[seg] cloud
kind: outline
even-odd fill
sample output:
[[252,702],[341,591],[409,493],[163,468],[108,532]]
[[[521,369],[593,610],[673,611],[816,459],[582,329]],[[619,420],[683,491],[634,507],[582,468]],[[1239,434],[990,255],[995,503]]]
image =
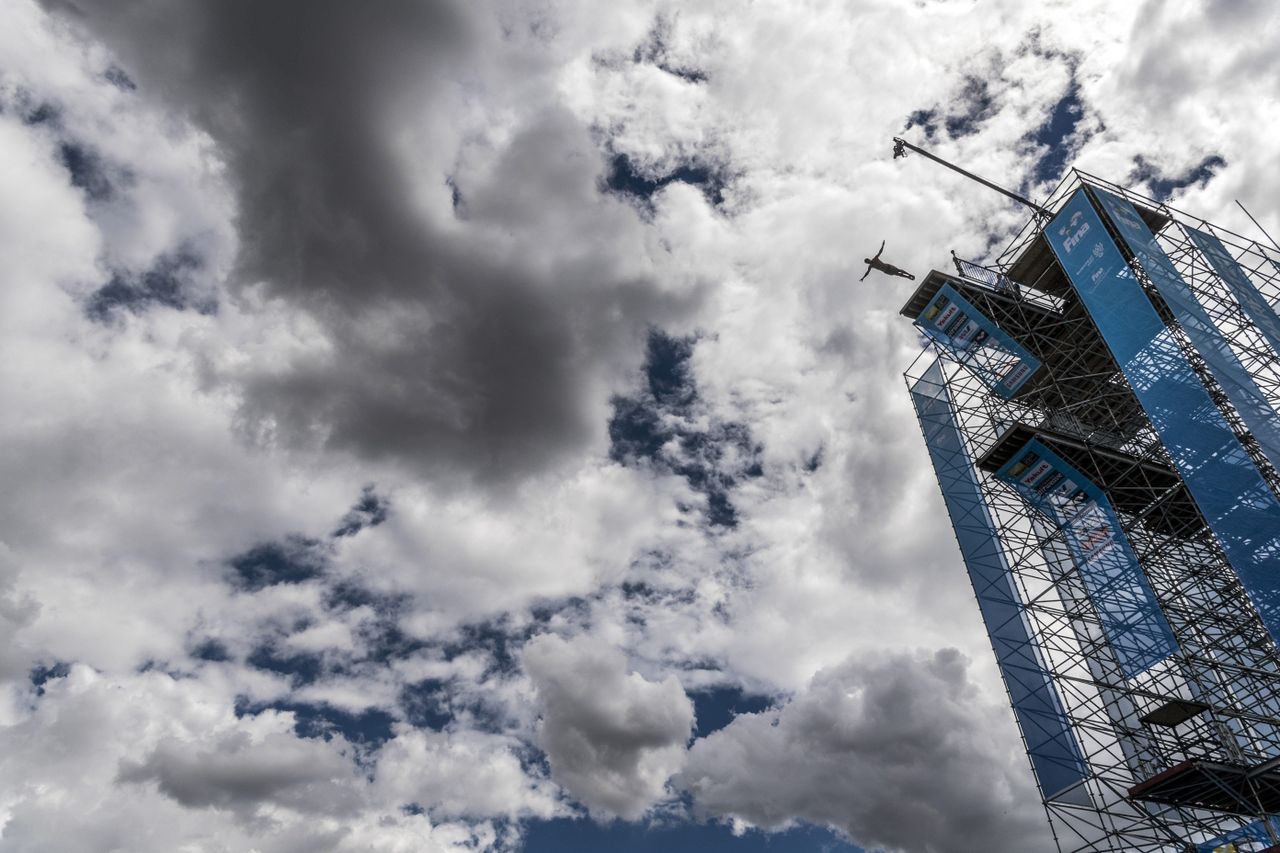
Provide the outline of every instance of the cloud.
[[673,675],[657,683],[627,669],[625,657],[618,651],[583,636],[568,641],[546,633],[527,643],[522,655],[543,713],[539,742],[550,760],[552,776],[598,817],[619,816],[633,821],[667,796],[667,779],[680,768],[694,723],[693,704]]
[[[180,9],[124,0],[80,9],[84,24],[112,46],[139,87],[164,94],[216,140],[236,189],[241,250],[236,278],[241,288],[256,284],[315,320],[318,346],[303,359],[251,363],[218,376],[240,392],[242,427],[260,440],[351,452],[363,458],[412,464],[425,473],[498,484],[544,469],[603,441],[600,394],[634,359],[647,326],[686,314],[694,296],[677,283],[659,284],[639,240],[641,226],[627,206],[596,191],[605,165],[586,124],[554,102],[549,84],[518,105],[505,140],[492,139],[491,130],[436,118],[460,108],[460,88],[505,86],[505,69],[486,64],[500,45],[485,11],[447,2],[401,2],[359,12],[344,3],[260,4],[209,2]],[[468,133],[478,133],[487,169],[469,167]],[[537,78],[553,69],[536,63],[527,70]]]
[[695,742],[677,783],[692,793],[695,809],[702,814],[771,829],[789,826],[797,819],[838,828],[866,848],[941,853],[999,849],[1020,850],[1047,849],[1051,842],[1031,792],[1030,774],[1014,747],[1016,739],[994,735],[1011,728],[1008,716],[980,695],[968,675],[964,659],[952,648],[929,655],[898,655],[856,659],[817,674],[804,692],[780,708],[736,717],[728,726]]
[[224,853],[254,849],[267,853],[295,853],[306,850],[450,853],[497,849],[511,840],[494,822],[435,820],[401,811],[401,803],[380,801],[344,739],[300,739],[292,732],[293,716],[270,711],[238,718],[231,710],[230,697],[216,679],[175,678],[155,671],[110,679],[78,664],[46,682],[38,703],[0,728],[0,778],[4,778],[4,848],[22,853],[51,849],[79,853],[112,848],[155,853],[188,847]]
[[17,566],[9,548],[0,540],[0,685],[26,678],[35,661],[35,654],[18,639],[18,633],[38,616],[39,604],[32,596],[19,594],[15,587],[14,579],[17,573]]
[[169,739],[161,740],[141,762],[123,761],[119,774],[120,781],[135,783],[154,781],[161,793],[189,808],[222,808],[249,813],[261,806],[275,805],[338,817],[352,814],[361,803],[354,787],[355,769],[349,757],[340,752],[341,741],[301,741],[291,734],[273,733],[255,740],[242,731],[225,737],[196,744]]
[[523,760],[528,757],[527,747],[515,738],[466,731],[448,732],[419,731],[404,731],[386,745],[379,756],[376,785],[382,795],[406,804],[416,804],[434,818],[468,818],[545,819],[566,814],[568,810],[561,802],[556,787],[548,780],[526,770]]

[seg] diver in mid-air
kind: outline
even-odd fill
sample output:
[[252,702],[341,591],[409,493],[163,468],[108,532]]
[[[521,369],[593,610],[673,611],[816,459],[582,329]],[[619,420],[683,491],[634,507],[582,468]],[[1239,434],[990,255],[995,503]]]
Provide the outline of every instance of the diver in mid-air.
[[868,264],[867,270],[859,280],[860,281],[864,280],[873,269],[878,270],[888,275],[907,278],[914,281],[914,275],[896,266],[880,260],[880,256],[885,248],[885,243],[883,240],[881,247],[873,258],[864,258],[864,262]]

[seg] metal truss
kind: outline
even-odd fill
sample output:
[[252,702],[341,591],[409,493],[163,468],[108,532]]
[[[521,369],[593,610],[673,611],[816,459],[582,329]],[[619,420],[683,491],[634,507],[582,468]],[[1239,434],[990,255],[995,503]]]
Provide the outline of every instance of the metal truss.
[[[1059,851],[1210,851],[1215,839],[1231,839],[1241,853],[1280,844],[1271,820],[1280,807],[1280,654],[1128,384],[1053,256],[1041,232],[1042,222],[1032,220],[989,266],[954,258],[955,273],[931,272],[901,312],[914,319],[947,283],[1043,364],[1032,381],[1006,400],[953,352],[931,341],[905,374],[909,387],[941,375],[964,448],[957,464],[971,466],[1030,633],[1029,653],[1042,662],[1083,755],[1088,777],[1070,793],[1040,791]],[[1135,677],[1125,677],[1064,532],[995,472],[1034,435],[1105,491],[1177,642],[1178,652]],[[1246,369],[1274,406],[1280,405],[1280,365],[1276,353],[1187,235],[1188,226],[1209,231],[1222,240],[1270,302],[1280,299],[1280,251],[1085,173],[1073,170],[1044,206],[1052,211],[1081,186],[1100,186],[1133,202]],[[1176,341],[1273,491],[1280,495],[1280,479],[1151,286],[1136,270]]]

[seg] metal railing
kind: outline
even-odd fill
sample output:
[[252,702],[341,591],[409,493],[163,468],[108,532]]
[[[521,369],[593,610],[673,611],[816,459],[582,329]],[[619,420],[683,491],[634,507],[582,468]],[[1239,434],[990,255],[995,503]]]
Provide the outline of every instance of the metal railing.
[[952,258],[958,274],[961,278],[984,287],[996,293],[1008,296],[1014,299],[1031,303],[1054,312],[1061,312],[1064,303],[1062,299],[1035,290],[1017,282],[1001,272],[958,257],[952,252]]

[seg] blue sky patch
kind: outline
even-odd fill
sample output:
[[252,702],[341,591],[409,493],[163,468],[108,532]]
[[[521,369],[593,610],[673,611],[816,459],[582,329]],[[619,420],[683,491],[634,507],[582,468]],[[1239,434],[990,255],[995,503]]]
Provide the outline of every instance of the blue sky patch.
[[692,338],[677,338],[654,329],[649,336],[644,370],[645,388],[634,396],[618,396],[613,399],[613,415],[609,421],[610,457],[623,464],[647,463],[663,467],[684,478],[691,487],[706,497],[705,519],[714,527],[731,528],[737,524],[737,512],[730,493],[740,478],[762,477],[761,448],[744,424],[712,418],[708,424],[695,426],[692,416],[698,395],[690,363],[696,341]]
[[1141,156],[1135,158],[1134,167],[1128,179],[1131,184],[1145,183],[1150,189],[1152,197],[1160,201],[1168,201],[1176,191],[1193,185],[1199,188],[1205,187],[1218,170],[1226,166],[1226,161],[1221,155],[1208,155],[1198,164],[1191,167],[1179,175],[1167,176],[1157,167]]
[[971,75],[964,78],[964,82],[945,108],[941,105],[913,110],[909,113],[903,128],[904,133],[916,128],[920,129],[926,142],[936,142],[939,137],[939,131],[944,130],[950,138],[959,138],[977,133],[981,128],[981,124],[996,113],[996,100],[991,92],[989,84],[985,79]]
[[122,272],[115,273],[107,283],[90,295],[85,309],[88,316],[98,322],[109,322],[120,310],[139,314],[158,306],[181,310],[193,308],[203,313],[211,313],[217,308],[212,302],[192,299],[188,282],[190,275],[201,266],[200,259],[191,252],[180,251],[174,254],[160,257],[152,268],[138,275]]
[[225,662],[231,660],[231,655],[227,647],[221,640],[214,638],[209,638],[202,641],[191,649],[190,654],[192,658],[209,662]]
[[344,611],[360,607],[369,607],[380,615],[394,616],[402,611],[408,602],[408,594],[385,594],[371,590],[352,579],[343,579],[335,582],[326,588],[323,601],[325,608],[334,611]]
[[20,99],[18,106],[22,114],[22,119],[25,124],[32,126],[43,125],[60,126],[61,120],[61,111],[55,104],[45,101],[33,105],[26,103],[24,99]]
[[449,682],[438,679],[427,679],[402,689],[399,699],[400,708],[406,722],[417,728],[424,728],[436,731],[444,729],[454,718]]
[[952,138],[960,138],[977,132],[984,121],[995,114],[995,98],[991,93],[989,84],[986,79],[975,76],[968,76],[950,108],[943,118],[943,122],[948,133]]
[[911,112],[908,116],[903,128],[904,133],[918,127],[923,132],[925,141],[934,141],[939,127],[939,108],[935,107],[931,109],[918,109]]
[[38,665],[29,672],[29,680],[36,690],[36,696],[43,696],[45,692],[44,686],[49,680],[64,678],[70,673],[70,664],[60,661],[49,665]]
[[123,69],[116,65],[110,65],[103,73],[104,78],[119,90],[129,92],[136,91],[137,85],[132,79]]
[[646,38],[635,50],[632,58],[635,63],[651,65],[688,83],[695,84],[705,83],[708,79],[706,72],[696,67],[673,61],[669,48],[673,30],[673,20],[665,15],[658,15]]
[[724,201],[725,179],[719,170],[697,162],[685,163],[668,172],[654,173],[638,167],[627,154],[617,154],[611,159],[605,181],[605,189],[612,193],[633,198],[648,206],[653,195],[669,184],[679,182],[697,187],[711,206],[720,206]]
[[255,591],[278,584],[303,582],[320,576],[323,572],[325,561],[317,541],[298,536],[290,536],[281,541],[262,544],[228,560],[233,585],[244,591]]
[[509,674],[519,670],[514,650],[525,643],[531,635],[532,627],[513,633],[508,632],[505,618],[465,625],[459,629],[459,639],[444,646],[443,651],[447,659],[482,649],[489,654],[490,663],[481,678],[499,674]]
[[322,655],[301,652],[295,653],[280,652],[273,643],[257,647],[245,660],[246,664],[255,668],[272,672],[288,677],[295,687],[312,683],[317,680],[324,670]]
[[1078,82],[1073,79],[1068,90],[1051,111],[1045,123],[1039,127],[1030,139],[1035,145],[1045,147],[1045,153],[1037,160],[1033,170],[1031,180],[1036,183],[1059,180],[1073,151],[1066,141],[1074,134],[1084,114],[1084,106],[1080,97],[1081,91]]
[[70,142],[64,142],[59,145],[59,160],[68,173],[72,184],[83,191],[87,197],[94,201],[104,201],[110,199],[113,194],[113,186],[107,175],[106,165],[98,153],[83,145]]
[[336,538],[354,535],[367,527],[376,527],[387,519],[390,504],[386,499],[376,494],[373,484],[364,488],[360,498],[356,504],[343,518],[338,527],[331,535]]
[[[631,604],[652,606],[659,605],[675,606],[692,604],[696,599],[696,592],[688,586],[670,587],[657,587],[642,580],[630,580],[622,583],[619,587],[623,600]],[[665,567],[666,560],[651,560],[643,559],[633,561],[632,566],[648,571],[657,571]]]
[[365,647],[365,652],[358,662],[367,663],[387,664],[394,660],[401,659],[425,647],[425,642],[406,634],[393,619],[384,617],[369,624],[362,625],[358,634]]
[[353,743],[376,748],[392,738],[394,719],[391,714],[377,708],[368,708],[358,712],[351,712],[325,704],[290,702],[278,702],[251,704],[243,697],[239,697],[234,711],[238,717],[256,715],[266,710],[292,712],[295,716],[295,732],[299,737],[329,739],[336,733]]
[[714,731],[724,728],[739,714],[756,713],[766,710],[774,704],[770,697],[748,694],[739,686],[722,686],[704,690],[690,692],[690,698],[694,701],[696,720],[695,737],[704,737]]

